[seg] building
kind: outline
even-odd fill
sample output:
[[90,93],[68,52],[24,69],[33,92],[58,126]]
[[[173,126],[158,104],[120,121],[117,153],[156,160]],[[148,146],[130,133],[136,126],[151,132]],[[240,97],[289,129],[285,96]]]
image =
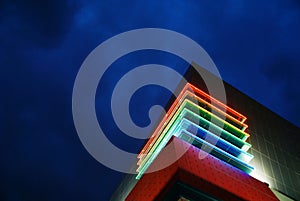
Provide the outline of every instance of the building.
[[[300,200],[300,150],[297,144],[300,137],[300,129],[295,126],[228,84],[224,82],[228,104],[223,104],[208,95],[207,89],[203,80],[193,67],[190,67],[184,75],[189,84],[180,83],[177,89],[181,92],[181,99],[172,97],[165,108],[169,116],[163,116],[154,132],[158,134],[152,136],[142,149],[136,175],[127,175],[110,200],[279,200]],[[218,78],[195,64],[191,64],[203,72],[211,80],[217,80]],[[155,172],[167,161],[177,161],[161,170]],[[221,110],[226,108],[226,114]],[[144,174],[147,170],[151,173]]]

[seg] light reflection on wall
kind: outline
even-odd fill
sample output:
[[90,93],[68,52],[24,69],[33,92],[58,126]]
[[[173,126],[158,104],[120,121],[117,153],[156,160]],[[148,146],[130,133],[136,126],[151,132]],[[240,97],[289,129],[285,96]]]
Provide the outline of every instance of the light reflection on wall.
[[270,177],[266,175],[269,175],[271,171],[271,170],[266,169],[261,163],[262,160],[259,157],[261,156],[255,156],[250,163],[251,165],[255,167],[255,169],[249,174],[253,177],[263,182],[268,184],[270,188],[274,188],[275,187],[274,183]]

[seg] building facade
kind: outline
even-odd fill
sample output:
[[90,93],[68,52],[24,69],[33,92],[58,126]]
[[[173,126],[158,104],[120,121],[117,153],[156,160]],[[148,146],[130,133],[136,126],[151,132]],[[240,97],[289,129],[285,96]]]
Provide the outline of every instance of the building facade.
[[[177,88],[178,98],[172,97],[166,107],[167,115],[162,117],[152,135],[143,147],[139,156],[137,175],[127,175],[122,182],[110,200],[300,200],[300,150],[297,144],[300,137],[300,129],[295,126],[230,85],[224,82],[227,101],[226,106],[215,97],[211,97],[200,74],[213,82],[220,81],[219,78],[193,63],[184,76],[188,83],[182,81]],[[196,72],[195,68],[202,73]],[[171,165],[166,164],[168,160]]]

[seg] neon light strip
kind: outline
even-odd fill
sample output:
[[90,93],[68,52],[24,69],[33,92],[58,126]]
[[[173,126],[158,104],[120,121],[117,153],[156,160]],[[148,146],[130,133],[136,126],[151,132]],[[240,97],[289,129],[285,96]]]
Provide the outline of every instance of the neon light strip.
[[214,103],[219,106],[221,110],[225,110],[229,112],[233,115],[239,120],[242,122],[244,122],[247,118],[243,115],[234,110],[223,103],[219,101],[207,94],[201,90],[194,86],[189,83],[187,83],[187,86],[193,90],[195,92],[197,92],[197,95],[206,99],[206,100],[210,100],[213,104]]
[[[145,158],[140,164],[137,170],[138,174],[137,173],[136,179],[139,179],[145,172],[156,158],[161,151],[166,145],[172,136],[177,133],[179,121],[181,121],[181,120],[177,118],[177,120],[172,125],[170,129],[164,134],[161,135],[165,137],[162,140],[153,146],[151,151],[149,152]],[[251,171],[251,167],[246,164],[239,159],[232,160],[235,158],[235,157],[216,147],[214,149],[215,151],[213,155],[231,164],[248,173],[252,172]],[[195,136],[194,136],[196,140],[199,137]],[[212,147],[208,142],[205,142],[205,144],[209,144]],[[250,167],[250,171],[249,168],[249,166]]]
[[164,136],[166,132],[171,126],[178,117],[180,113],[181,116],[186,116],[186,118],[192,121],[196,124],[198,125],[199,124],[206,129],[208,129],[213,133],[217,135],[219,135],[223,138],[228,140],[230,142],[243,150],[248,150],[251,146],[251,145],[235,136],[223,129],[210,122],[198,115],[194,113],[190,110],[185,107],[192,108],[194,104],[190,101],[186,99],[185,99],[171,119],[162,131],[161,134],[155,134],[159,137],[158,138],[154,143],[151,143],[151,146],[147,147],[142,155],[139,155],[140,161],[141,159],[142,161],[146,154],[150,152],[154,149],[153,146],[159,142]]
[[[188,109],[181,107],[182,105],[178,108],[183,98],[187,98],[187,93],[182,92],[188,92],[188,88],[192,89],[192,92],[196,92],[204,97],[204,99],[209,100],[213,103],[216,103],[221,109],[225,109],[236,116],[242,123],[246,120],[246,117],[238,113],[232,109],[220,102],[188,83],[181,92],[177,99],[173,103],[166,115],[160,123],[155,131],[139,155],[140,160],[139,161],[140,166],[137,171],[139,172],[137,179],[143,174],[160,152],[167,143],[172,136],[174,130],[178,124],[179,119],[182,119],[183,114],[180,114],[180,112],[188,114]],[[217,110],[221,114],[225,114],[226,120],[232,120],[240,125],[232,116],[223,112],[213,105],[208,103],[204,100],[193,94],[192,93],[193,98],[196,98],[200,103],[204,103],[213,107],[210,108]],[[208,123],[208,127],[213,126],[218,127],[204,119],[200,116],[195,114],[191,111],[189,111],[189,116],[186,116],[186,118],[191,117],[190,121],[197,120],[201,123],[201,120],[204,120],[204,124],[202,126],[206,127]],[[251,145],[247,143],[242,141],[244,144],[242,147],[243,150],[248,149]],[[221,128],[221,134],[228,133],[229,135],[225,137],[235,137],[226,131]],[[210,113],[204,113],[202,109],[202,115],[206,115]],[[147,150],[148,155],[143,154]],[[191,91],[189,95],[191,97]],[[237,141],[239,143],[239,137]],[[189,108],[193,109],[194,107]],[[161,133],[161,135],[158,134]]]
[[[189,120],[193,122],[197,122],[196,124],[200,123],[205,128],[210,128],[210,132],[212,127],[217,133],[215,134],[220,134],[220,136],[245,151],[249,149],[252,146],[246,142],[245,142],[233,135],[208,121],[196,114],[186,108],[185,108],[188,103],[186,99],[172,118],[169,124],[167,124],[166,129],[164,129],[162,133],[159,137],[157,141],[153,144],[153,146],[148,149],[147,154],[143,154],[139,161],[138,160],[138,165],[140,165],[137,170],[139,172],[145,164],[146,163],[147,165],[149,161],[153,161],[155,159],[152,157],[156,157],[158,153],[163,148],[161,145],[161,141],[165,138],[170,139],[173,133],[174,129],[174,124],[176,128],[176,126],[182,119],[184,117]],[[165,142],[164,146],[168,142]]]
[[[184,98],[184,102],[187,102],[186,107],[188,109],[201,116],[206,119],[206,120],[211,121],[221,129],[225,130],[229,132],[239,138],[240,138],[245,141],[249,136],[249,134],[242,131],[228,123],[204,109],[200,107],[189,100],[185,99]],[[215,132],[220,132],[218,131],[217,131]]]
[[[196,136],[185,130],[182,130],[181,135],[180,133],[179,138],[185,141],[194,145],[204,151],[232,165],[245,172],[249,174],[254,168],[251,166],[245,163],[239,159],[229,154],[222,150],[217,147],[213,146],[200,138]],[[209,150],[204,150],[207,149]]]
[[[234,145],[215,135],[199,126],[192,122],[184,118],[183,119],[178,126],[182,129],[183,129],[199,137],[209,143],[213,145],[215,144],[215,146],[232,155],[238,158],[244,162],[248,164],[252,159],[253,157],[254,156],[240,149]],[[178,136],[177,132],[173,135]]]
[[[148,141],[139,154],[138,157],[139,158],[143,155],[146,149],[148,149],[148,147],[153,145],[153,141],[157,141],[156,140],[158,137],[158,135],[169,120],[174,114],[185,96],[187,95],[186,93],[188,89],[188,88],[192,88],[192,85],[188,83],[189,84],[186,84],[184,88],[173,103],[168,111],[165,116],[159,124],[157,128],[156,128],[154,132],[151,136]],[[217,108],[209,103],[198,97],[194,95],[193,95],[198,101],[202,102],[207,105],[211,106],[211,108],[213,108],[221,114],[225,115],[228,118],[234,121],[236,121],[233,117],[225,113],[221,110]],[[194,89],[197,93],[197,91],[202,91],[196,88]],[[191,92],[189,92],[187,93],[191,94]]]
[[221,128],[233,134],[243,140],[245,140],[250,136],[249,134],[242,131],[234,126],[223,120],[218,117],[210,112],[204,109],[187,99],[184,101],[186,101],[190,104],[187,104],[187,108],[191,110],[195,113],[198,114],[203,117],[207,120],[210,121]]

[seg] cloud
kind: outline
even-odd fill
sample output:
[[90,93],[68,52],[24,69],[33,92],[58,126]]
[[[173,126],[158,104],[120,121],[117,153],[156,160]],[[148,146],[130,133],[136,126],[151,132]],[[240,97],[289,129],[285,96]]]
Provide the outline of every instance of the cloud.
[[16,40],[22,40],[27,41],[27,44],[32,43],[38,46],[47,47],[57,47],[62,40],[72,25],[73,21],[74,14],[77,9],[76,4],[68,1],[53,0],[47,0],[43,1],[33,0],[25,1],[19,0],[14,1],[4,1],[0,7],[2,15],[0,23],[1,23],[4,30],[4,34],[8,35],[13,34],[10,37],[20,38]]

